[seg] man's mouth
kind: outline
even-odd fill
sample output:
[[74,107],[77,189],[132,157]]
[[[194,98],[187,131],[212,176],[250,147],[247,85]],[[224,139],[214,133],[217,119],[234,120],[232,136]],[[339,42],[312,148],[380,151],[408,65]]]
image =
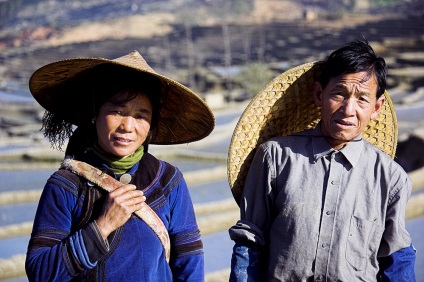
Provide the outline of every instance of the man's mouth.
[[343,120],[335,120],[334,123],[335,121],[336,125],[343,127],[353,127],[356,125],[352,122],[351,122]]
[[340,120],[335,120],[335,123],[341,126],[345,126],[350,127],[355,126],[355,124],[351,122]]

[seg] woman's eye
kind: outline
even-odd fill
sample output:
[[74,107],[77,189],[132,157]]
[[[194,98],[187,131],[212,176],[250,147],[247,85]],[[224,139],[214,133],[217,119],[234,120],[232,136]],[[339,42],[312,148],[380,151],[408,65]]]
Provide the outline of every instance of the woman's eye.
[[140,114],[142,115],[139,115],[135,118],[140,119],[148,119],[148,115],[144,114]]

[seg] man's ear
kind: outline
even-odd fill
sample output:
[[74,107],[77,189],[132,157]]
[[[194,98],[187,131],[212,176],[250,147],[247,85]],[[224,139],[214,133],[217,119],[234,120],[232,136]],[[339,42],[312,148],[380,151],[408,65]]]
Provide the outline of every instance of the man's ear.
[[321,107],[322,105],[322,96],[323,90],[321,84],[319,82],[315,82],[314,85],[313,91],[313,95],[315,103],[316,106]]
[[379,113],[382,109],[385,101],[385,96],[384,94],[379,97],[379,98],[376,102],[373,113],[371,115],[371,120],[373,120],[377,117]]

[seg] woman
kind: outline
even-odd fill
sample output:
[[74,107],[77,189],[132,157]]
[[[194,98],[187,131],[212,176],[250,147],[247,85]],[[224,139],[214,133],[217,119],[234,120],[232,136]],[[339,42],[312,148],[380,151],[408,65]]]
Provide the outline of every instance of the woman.
[[[207,105],[193,92],[177,82],[157,73],[149,66],[138,52],[134,51],[128,55],[112,60],[100,58],[73,59],[56,62],[45,66],[36,71],[30,79],[30,90],[34,97],[46,110],[43,120],[44,132],[54,146],[60,149],[69,137],[65,155],[69,158],[96,167],[106,174],[122,182],[111,193],[106,192],[90,178],[65,168],[58,169],[47,181],[38,206],[26,259],[26,272],[30,281],[66,281],[70,280],[109,281],[204,281],[204,266],[202,244],[190,196],[182,174],[175,166],[157,159],[148,152],[148,144],[182,144],[202,139],[212,131],[214,126],[214,117]],[[145,213],[140,208],[146,206],[160,220],[158,224],[142,220],[133,214]],[[168,263],[166,244],[154,230],[164,226],[170,245],[170,258]]]

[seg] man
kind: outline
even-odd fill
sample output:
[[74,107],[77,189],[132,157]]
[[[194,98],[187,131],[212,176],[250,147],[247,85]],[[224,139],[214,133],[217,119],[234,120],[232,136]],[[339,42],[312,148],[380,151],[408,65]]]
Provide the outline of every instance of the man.
[[[289,71],[269,85],[252,102],[249,107],[263,103],[259,101],[265,97],[272,102],[259,120],[263,121],[256,130],[263,134],[268,131],[283,132],[281,127],[288,127],[308,119],[316,109],[318,120],[312,128],[313,121],[300,132],[295,130],[288,136],[273,137],[255,145],[255,153],[250,165],[248,156],[241,167],[250,166],[241,192],[233,188],[238,186],[231,183],[234,195],[240,206],[241,218],[229,231],[231,239],[235,241],[232,259],[230,281],[415,281],[414,266],[416,254],[405,226],[405,216],[406,204],[411,192],[411,182],[404,170],[387,155],[394,156],[396,134],[390,134],[390,127],[384,128],[385,122],[390,121],[390,112],[378,115],[386,107],[392,107],[389,96],[385,92],[387,71],[384,59],[377,57],[367,41],[354,41],[333,52],[326,61],[307,71],[303,71],[301,66]],[[240,120],[230,147],[229,169],[231,177],[232,153],[240,155],[241,142],[237,143],[238,130],[246,131],[250,127],[243,124],[243,120],[254,120],[254,116],[261,115],[259,110],[251,108],[252,115],[247,117],[248,107]],[[287,92],[298,93],[292,95],[299,104],[291,108],[279,101],[291,97]],[[295,73],[298,81],[308,82],[308,87],[290,81]],[[383,152],[388,140],[395,140],[393,148]],[[309,82],[311,72],[318,77],[316,82]],[[284,94],[281,98],[268,97],[280,92]],[[392,135],[387,140],[380,140],[383,135]],[[365,136],[374,142],[376,146],[365,140]],[[237,181],[243,178],[237,170]],[[268,124],[279,123],[274,129]],[[287,88],[283,87],[285,83],[293,84]]]

